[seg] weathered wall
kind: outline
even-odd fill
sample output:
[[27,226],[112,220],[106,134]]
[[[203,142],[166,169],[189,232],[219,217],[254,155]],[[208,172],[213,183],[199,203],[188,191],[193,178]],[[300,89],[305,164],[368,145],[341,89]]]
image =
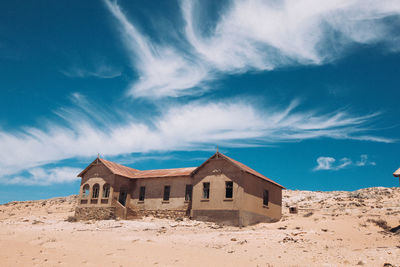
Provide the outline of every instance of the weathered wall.
[[[100,207],[107,206],[111,206],[111,202],[110,198],[113,193],[115,181],[115,177],[102,163],[98,163],[100,164],[93,165],[83,176],[81,180],[80,193],[80,197],[78,205],[83,207],[90,206],[95,206]],[[103,187],[106,183],[110,184],[110,197],[108,198],[102,198],[103,194]],[[100,190],[99,194],[99,198],[95,199],[92,199],[93,187],[95,184],[99,184]],[[83,195],[83,188],[87,183],[90,187],[89,196],[85,197]]]
[[[241,200],[243,196],[242,178],[242,174],[241,170],[224,159],[213,159],[207,164],[202,167],[193,177],[193,196],[191,216],[195,219],[199,220],[212,221],[227,224],[232,224],[237,225],[239,218],[239,211],[242,205]],[[226,181],[233,181],[233,197],[230,199],[226,199],[225,196]],[[203,199],[203,182],[210,182],[210,195],[209,199]]]
[[226,225],[230,225],[237,226],[242,225],[240,219],[240,211],[238,210],[223,210],[217,209],[219,210],[192,210],[192,217],[197,220],[204,221],[214,222]]
[[[217,159],[212,159],[195,174],[193,180],[193,198],[191,215],[194,219],[212,221],[226,223],[230,221],[242,225],[254,224],[260,222],[270,222],[279,220],[281,217],[281,209],[282,195],[281,188],[265,180],[245,172],[227,160],[222,158]],[[225,199],[225,181],[233,181],[233,199]],[[210,182],[210,199],[203,199],[203,182]],[[263,189],[269,190],[269,206],[263,206]]]
[[[277,221],[281,219],[282,192],[281,188],[265,180],[247,173],[244,173],[244,197],[242,201],[242,211],[246,211],[242,215],[247,217],[243,219],[243,220],[251,223]],[[263,191],[268,189],[269,195],[269,201],[268,206],[263,206]],[[264,219],[259,216],[255,216],[258,214],[266,217]],[[249,218],[252,216],[257,218]]]
[[[192,184],[192,177],[182,176],[180,177],[172,177],[152,178],[148,178],[138,179],[134,182],[130,192],[131,197],[128,206],[136,210],[187,210],[189,203],[185,201],[185,190],[187,184]],[[170,197],[169,201],[163,201],[164,188],[165,184],[170,186]],[[139,201],[139,194],[141,185],[146,187],[146,188],[144,201]]]
[[165,210],[136,210],[136,216],[140,217],[144,217],[151,216],[158,218],[165,218],[170,219],[183,218],[188,216],[187,211],[188,210],[167,210],[163,209]]
[[81,185],[82,185],[87,182],[90,178],[100,177],[104,179],[105,181],[111,185],[114,185],[114,176],[108,168],[106,167],[101,163],[97,164],[96,164],[89,168],[83,176],[81,180]]
[[115,208],[113,207],[96,207],[93,206],[89,207],[76,207],[75,212],[75,217],[79,220],[100,220],[115,219]]
[[115,175],[114,191],[113,190],[112,198],[116,201],[120,200],[119,199],[119,194],[120,196],[121,191],[125,191],[127,193],[126,204],[128,206],[131,198],[131,193],[133,186],[134,188],[135,180],[131,179],[121,176]]

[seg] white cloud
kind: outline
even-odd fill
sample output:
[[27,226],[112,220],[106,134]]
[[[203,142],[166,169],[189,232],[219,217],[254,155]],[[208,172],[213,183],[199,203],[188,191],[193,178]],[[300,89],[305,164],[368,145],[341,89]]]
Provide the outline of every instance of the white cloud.
[[369,165],[375,166],[377,164],[375,162],[371,161],[368,160],[368,156],[364,154],[360,156],[360,161],[355,162],[355,163],[350,159],[345,157],[341,159],[340,159],[338,164],[336,164],[336,159],[332,157],[318,157],[317,159],[317,163],[318,165],[313,169],[314,171],[323,170],[334,170],[336,171],[344,168],[350,166],[356,166],[360,167],[364,166]]
[[275,1],[252,0],[248,1],[236,0],[229,3],[219,14],[215,26],[204,29],[205,25],[211,25],[208,17],[203,17],[201,10],[205,8],[202,1],[182,0],[181,5],[184,26],[169,29],[173,36],[181,36],[181,39],[173,38],[173,42],[156,43],[141,33],[137,27],[129,21],[117,3],[109,0],[104,0],[109,10],[117,20],[124,43],[129,50],[133,65],[139,75],[139,79],[133,83],[129,90],[129,94],[136,97],[158,98],[168,96],[179,96],[187,94],[193,94],[193,90],[208,90],[207,83],[214,79],[216,75],[227,73],[241,73],[249,71],[263,71],[295,65],[315,65],[328,63],[342,56],[346,50],[356,43],[367,44],[383,43],[393,52],[400,50],[398,32],[396,23],[388,23],[386,19],[400,16],[400,3],[396,0],[375,1],[371,0],[326,0],[322,3],[315,0],[297,0]]
[[150,97],[179,96],[184,94],[193,93],[193,90],[185,91],[200,85],[204,80],[208,80],[212,78],[206,67],[199,61],[186,52],[172,45],[164,45],[152,43],[150,39],[145,37],[127,18],[117,3],[105,0],[106,6],[116,19],[120,28],[123,41],[130,52],[132,63],[136,69],[139,75],[139,79],[132,84],[130,89],[129,94],[135,97]]
[[97,64],[92,68],[90,69],[75,65],[68,68],[60,71],[63,74],[68,77],[73,78],[81,78],[94,77],[98,78],[109,79],[121,76],[122,72],[118,69],[110,65],[102,64]]
[[335,163],[336,159],[331,157],[319,157],[317,160],[318,166],[313,169],[316,170],[330,170],[332,169],[332,165]]
[[370,165],[375,166],[376,164],[375,162],[371,161],[368,160],[368,155],[363,154],[363,155],[360,156],[360,160],[355,163],[356,166],[365,166]]
[[[100,108],[90,103],[80,94],[73,94],[72,99],[76,106],[72,108],[61,108],[57,113],[60,118],[60,122],[49,122],[43,127],[28,127],[12,132],[0,131],[0,177],[10,177],[17,176],[20,172],[45,166],[50,163],[55,163],[61,160],[79,157],[94,157],[98,152],[107,156],[117,156],[131,153],[162,152],[174,150],[184,150],[205,149],[218,144],[226,147],[263,145],[281,142],[320,138],[351,139],[379,139],[372,136],[367,136],[366,124],[373,120],[376,114],[365,116],[353,116],[343,111],[328,114],[315,111],[296,111],[298,103],[294,102],[284,109],[270,107],[266,109],[257,108],[248,102],[233,100],[229,101],[203,102],[199,101],[177,106],[163,106],[159,115],[153,118],[150,125],[140,121],[126,113],[117,111],[109,112],[104,105]],[[391,139],[379,138],[380,142],[391,142]]]
[[7,184],[16,184],[29,186],[32,185],[37,185],[44,186],[54,184],[66,183],[73,182],[79,180],[77,176],[81,170],[77,168],[64,167],[48,168],[44,168],[38,167],[40,168],[35,168],[27,169],[28,175],[21,175],[11,176],[7,177],[7,176],[0,177],[0,183]]
[[249,70],[269,70],[290,65],[322,64],[335,59],[352,43],[362,43],[367,44],[392,40],[391,26],[384,22],[384,18],[400,14],[400,6],[398,1],[332,0],[327,0],[322,4],[318,1],[310,0],[265,1],[259,0],[244,1],[238,0],[233,2],[220,17],[213,31],[208,36],[200,34],[202,18],[197,17],[196,10],[201,9],[201,2],[185,1],[181,4],[186,24],[186,33],[189,41],[197,52],[208,62],[212,64],[219,70],[231,72],[243,72]]

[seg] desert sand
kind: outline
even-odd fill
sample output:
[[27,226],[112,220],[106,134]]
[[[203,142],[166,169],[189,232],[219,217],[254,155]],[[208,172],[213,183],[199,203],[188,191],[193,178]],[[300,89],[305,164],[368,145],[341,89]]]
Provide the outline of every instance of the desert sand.
[[[140,220],[71,221],[77,201],[77,196],[73,196],[43,200],[6,203],[0,206],[0,266],[400,266],[400,188],[378,188],[363,189],[351,192],[341,191],[323,192],[283,190],[283,219],[276,223],[263,223],[242,228],[223,226],[212,223],[195,221],[184,218],[178,220],[147,217]],[[298,214],[290,214],[288,206],[298,206]]]

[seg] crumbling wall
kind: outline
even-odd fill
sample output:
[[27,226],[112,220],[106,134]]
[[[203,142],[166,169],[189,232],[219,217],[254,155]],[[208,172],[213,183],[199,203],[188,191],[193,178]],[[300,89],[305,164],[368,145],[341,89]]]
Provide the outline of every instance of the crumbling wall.
[[76,207],[75,212],[75,217],[79,220],[103,220],[114,219],[116,218],[115,207]]
[[138,217],[142,217],[151,216],[158,218],[163,218],[172,219],[188,217],[187,215],[187,211],[185,210],[135,210],[136,213]]
[[241,225],[239,217],[239,211],[237,210],[193,210],[192,215],[193,219],[202,221],[206,221],[213,222],[226,225],[240,226]]
[[279,221],[279,219],[266,216],[262,214],[255,213],[248,211],[240,211],[240,225],[245,226],[249,225],[253,225],[259,223],[265,222],[266,223],[271,223]]

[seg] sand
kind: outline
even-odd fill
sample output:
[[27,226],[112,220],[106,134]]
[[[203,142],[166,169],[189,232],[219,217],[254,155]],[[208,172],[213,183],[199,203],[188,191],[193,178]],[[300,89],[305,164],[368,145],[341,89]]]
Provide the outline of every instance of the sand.
[[[148,217],[135,221],[117,220],[69,222],[65,220],[73,215],[78,196],[32,201],[16,202],[0,205],[0,266],[383,266],[389,264],[400,267],[400,230],[395,231],[400,224],[400,188],[368,188],[352,192],[321,192],[285,190],[283,200],[283,217],[281,221],[269,224],[263,223],[242,228],[222,226],[216,224],[185,219],[178,221]],[[289,214],[288,206],[298,206],[299,214]]]

